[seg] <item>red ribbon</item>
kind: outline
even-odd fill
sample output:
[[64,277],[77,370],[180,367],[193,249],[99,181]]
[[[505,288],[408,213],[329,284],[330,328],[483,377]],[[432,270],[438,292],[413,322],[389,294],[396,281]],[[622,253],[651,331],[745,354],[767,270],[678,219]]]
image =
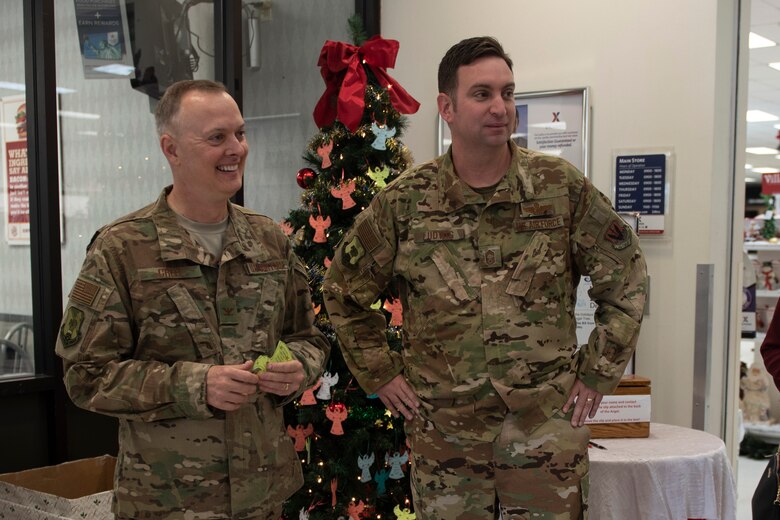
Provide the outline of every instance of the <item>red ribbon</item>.
[[396,40],[386,40],[377,35],[371,38],[359,47],[341,42],[327,41],[322,48],[318,63],[326,86],[326,90],[316,105],[313,116],[317,125],[321,128],[330,124],[337,118],[353,133],[358,127],[365,108],[364,97],[367,84],[367,76],[362,64],[366,64],[377,78],[381,86],[388,89],[390,100],[397,111],[404,114],[411,114],[416,112],[421,105],[410,95],[391,77],[387,74],[385,69],[394,67],[399,44]]

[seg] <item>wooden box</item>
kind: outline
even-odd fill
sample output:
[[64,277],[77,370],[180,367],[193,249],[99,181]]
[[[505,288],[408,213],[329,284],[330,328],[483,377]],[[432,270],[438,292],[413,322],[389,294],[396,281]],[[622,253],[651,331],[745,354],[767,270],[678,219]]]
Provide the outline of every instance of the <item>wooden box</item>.
[[651,390],[650,379],[640,376],[632,375],[623,377],[614,393],[603,397],[599,410],[593,419],[585,420],[591,431],[591,437],[595,439],[602,438],[640,438],[649,436],[650,420]]

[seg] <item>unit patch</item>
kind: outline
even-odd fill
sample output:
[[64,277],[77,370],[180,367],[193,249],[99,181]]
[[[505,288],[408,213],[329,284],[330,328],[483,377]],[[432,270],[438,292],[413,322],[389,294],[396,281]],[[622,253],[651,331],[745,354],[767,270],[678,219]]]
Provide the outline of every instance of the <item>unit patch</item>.
[[365,254],[365,250],[359,237],[356,235],[344,246],[344,262],[351,267],[356,267],[361,259]]
[[65,317],[60,332],[60,336],[65,347],[70,347],[78,343],[81,339],[81,328],[85,317],[83,311],[75,307],[71,306],[66,309]]
[[621,220],[615,219],[609,224],[605,233],[605,239],[610,242],[615,250],[622,250],[630,246],[632,242],[631,235],[625,223]]

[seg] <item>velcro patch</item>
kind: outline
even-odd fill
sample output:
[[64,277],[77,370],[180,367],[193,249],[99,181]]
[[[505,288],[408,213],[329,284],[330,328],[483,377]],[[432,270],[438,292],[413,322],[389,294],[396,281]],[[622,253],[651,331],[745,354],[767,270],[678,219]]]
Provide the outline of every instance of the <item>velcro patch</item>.
[[630,246],[632,242],[631,234],[625,222],[620,219],[615,219],[607,226],[604,237],[608,242],[610,242],[615,250],[622,250]]
[[553,202],[530,201],[532,202],[521,202],[521,211],[524,216],[538,217],[547,216],[553,216],[555,213],[555,208]]
[[84,322],[85,316],[83,311],[70,305],[66,310],[62,325],[60,331],[61,340],[64,347],[70,347],[76,344],[80,341],[82,336],[81,332],[81,328]]
[[551,218],[531,218],[517,219],[514,223],[515,230],[520,232],[553,229],[565,226],[563,216],[559,215]]
[[354,235],[345,245],[343,251],[343,259],[346,264],[351,267],[356,267],[361,259],[365,255],[366,251],[362,243],[361,239],[358,235]]
[[92,305],[100,291],[100,286],[96,284],[78,277],[71,292],[70,297],[71,299],[88,307]]
[[272,261],[249,263],[245,264],[246,270],[248,274],[258,274],[276,271],[283,271],[287,270],[288,265],[286,260],[281,259]]
[[363,219],[357,227],[356,232],[366,252],[371,252],[381,245],[381,240],[368,219]]
[[465,231],[461,229],[449,229],[447,230],[429,230],[415,231],[413,237],[415,242],[427,242],[446,241],[459,240],[465,238]]

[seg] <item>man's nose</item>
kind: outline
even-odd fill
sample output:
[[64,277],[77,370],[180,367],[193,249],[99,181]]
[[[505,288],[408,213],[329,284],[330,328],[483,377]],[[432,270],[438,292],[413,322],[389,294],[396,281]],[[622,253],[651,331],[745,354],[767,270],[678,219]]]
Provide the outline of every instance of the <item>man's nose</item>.
[[498,95],[492,98],[490,106],[491,113],[498,115],[502,115],[507,113],[507,108],[506,103],[502,96]]

